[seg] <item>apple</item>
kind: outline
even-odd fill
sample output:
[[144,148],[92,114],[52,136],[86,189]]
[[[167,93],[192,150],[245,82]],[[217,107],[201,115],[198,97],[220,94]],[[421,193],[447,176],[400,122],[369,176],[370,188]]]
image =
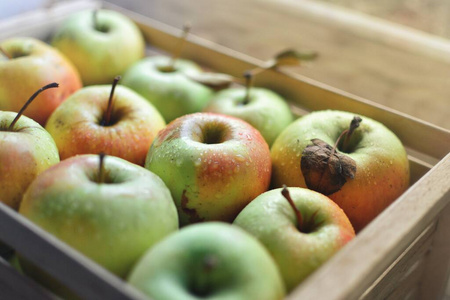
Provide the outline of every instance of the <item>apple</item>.
[[166,121],[169,122],[183,115],[202,111],[213,94],[213,90],[208,87],[188,78],[185,74],[202,72],[201,68],[195,63],[191,61],[180,59],[176,60],[173,71],[167,71],[164,69],[170,61],[170,57],[162,56],[151,56],[143,59],[129,68],[123,77],[122,84],[136,91],[156,107],[161,113]]
[[55,32],[51,41],[51,44],[62,52],[75,64],[81,75],[82,80],[85,85],[102,84],[110,83],[117,74],[123,74],[127,68],[144,56],[145,46],[145,41],[139,29],[133,22],[133,21],[121,13],[109,10],[98,10],[96,11],[86,10],[74,14],[67,19]]
[[270,183],[271,169],[270,152],[267,144],[259,132],[248,123],[235,117],[211,113],[195,113],[178,118],[161,130],[151,146],[146,159],[145,167],[161,177],[171,191],[179,213],[181,225],[203,221],[224,221],[231,222],[244,207],[257,196],[268,189]]
[[41,92],[48,89],[57,87],[57,83],[52,83],[42,88],[32,95],[22,108],[19,113],[6,111],[0,111],[0,201],[12,208],[17,210],[22,199],[23,194],[32,181],[42,172],[51,166],[59,162],[58,150],[51,136],[43,127],[33,120],[23,115],[23,112],[27,107],[36,97]]
[[153,299],[222,299],[245,300],[249,299],[268,300],[279,300],[284,298],[285,291],[280,274],[273,260],[265,248],[254,238],[238,227],[229,224],[217,222],[210,222],[188,226],[169,236],[147,252],[139,261],[133,269],[128,279],[129,283]]
[[22,100],[27,99],[30,95],[43,86],[51,82],[55,81],[60,84],[60,88],[46,92],[38,96],[36,100],[39,104],[31,106],[26,112],[26,116],[34,120],[43,126],[54,109],[70,95],[82,86],[78,72],[71,62],[61,53],[56,49],[36,39],[27,37],[13,38],[5,40],[0,43],[0,84],[0,110],[11,111],[18,112],[22,106]]
[[178,229],[178,216],[170,192],[160,178],[142,167],[135,165],[117,157],[93,155],[80,155],[62,161],[39,175],[27,189],[20,206],[19,213],[80,252],[118,276],[125,277],[133,265],[144,252],[169,234]]
[[165,56],[155,56],[142,59],[129,68],[123,77],[122,84],[136,91],[154,105],[162,114],[166,122],[170,122],[183,115],[202,111],[202,110],[213,95],[213,89],[190,78],[190,76],[194,76],[203,72],[202,70],[195,62],[179,58],[180,53],[190,28],[187,24],[184,26],[183,33],[178,42],[171,57]]
[[247,80],[247,86],[245,89],[241,88],[228,88],[217,93],[204,109],[203,111],[218,113],[234,116],[243,119],[259,130],[262,135],[270,147],[281,131],[293,121],[293,116],[288,105],[283,98],[271,90],[263,88],[256,88],[251,86],[251,73],[244,73]]
[[84,87],[69,97],[49,118],[46,128],[56,142],[62,160],[78,154],[93,154],[104,152],[109,155],[117,156],[139,165],[143,166],[148,151],[154,138],[165,125],[163,118],[155,108],[138,94],[126,87],[120,86],[115,87],[121,77],[117,77],[112,86],[103,85]]
[[356,231],[359,231],[404,192],[409,187],[409,165],[406,152],[401,142],[394,133],[382,124],[367,117],[361,116],[362,122],[353,124],[356,119],[352,113],[339,111],[328,110],[311,113],[295,121],[284,130],[275,141],[271,149],[271,154],[273,165],[273,186],[278,187],[284,184],[291,186],[306,187],[320,192],[327,195],[343,209],[352,223]]
[[349,220],[341,208],[326,196],[312,190],[295,187],[289,189],[285,187],[264,192],[242,210],[233,223],[246,231],[255,237],[268,249],[278,266],[288,291],[290,291],[297,286],[309,275],[332,256],[354,237],[355,233]]

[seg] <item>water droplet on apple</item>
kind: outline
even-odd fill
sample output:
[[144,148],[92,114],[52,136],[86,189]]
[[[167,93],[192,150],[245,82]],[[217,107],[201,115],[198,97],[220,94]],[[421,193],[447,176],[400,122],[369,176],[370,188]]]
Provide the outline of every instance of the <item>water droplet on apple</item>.
[[238,173],[240,170],[240,166],[238,165],[237,164],[233,170],[234,173]]
[[245,157],[243,155],[239,154],[237,156],[236,154],[236,159],[241,162],[245,161]]
[[181,166],[182,162],[183,162],[181,158],[177,158],[179,159],[176,159],[176,166],[179,167]]
[[201,158],[197,158],[194,163],[195,166],[197,167],[201,165]]

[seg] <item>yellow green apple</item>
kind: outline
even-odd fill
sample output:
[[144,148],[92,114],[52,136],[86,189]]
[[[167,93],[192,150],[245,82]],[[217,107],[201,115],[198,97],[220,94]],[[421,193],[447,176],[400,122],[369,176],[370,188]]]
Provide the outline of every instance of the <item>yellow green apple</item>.
[[59,157],[58,150],[54,141],[49,133],[38,123],[22,114],[31,102],[43,91],[47,89],[57,87],[57,84],[53,83],[42,88],[32,95],[27,102],[21,102],[23,106],[20,113],[5,111],[0,111],[0,201],[16,210],[18,209],[24,193],[27,188],[36,177],[42,172],[51,166],[59,162]]
[[[356,231],[360,230],[388,206],[409,187],[409,163],[405,149],[401,142],[394,133],[381,123],[367,117],[359,116],[361,120],[359,125],[349,137],[346,133],[355,117],[353,113],[329,110],[310,113],[289,125],[278,137],[271,148],[271,154],[273,165],[273,185],[278,188],[284,184],[290,186],[307,187],[328,195],[333,200],[345,211]],[[342,139],[338,140],[341,135]]]
[[259,130],[262,135],[270,147],[276,138],[284,128],[288,126],[293,120],[293,116],[285,100],[273,91],[264,88],[248,87],[247,89],[241,88],[228,88],[217,93],[206,106],[203,111],[208,112],[220,113],[237,117],[246,121]]
[[263,300],[280,300],[284,298],[285,290],[280,274],[272,258],[260,242],[240,228],[229,224],[217,222],[210,222],[188,226],[169,236],[147,252],[133,269],[128,279],[129,283],[143,292],[154,300],[171,299],[212,299],[223,300],[227,299],[240,300],[254,299]]
[[121,13],[110,10],[101,9],[97,11],[87,10],[75,13],[65,20],[61,26],[57,28],[50,43],[67,56],[74,64],[79,71],[84,85],[103,84],[112,82],[114,77],[119,74],[123,74],[132,64],[144,56],[145,46],[145,42],[141,32],[133,21]]
[[201,68],[195,63],[191,61],[182,59],[175,59],[173,67],[170,67],[172,59],[167,56],[152,56],[141,60],[129,68],[123,77],[122,84],[132,89],[141,95],[156,107],[162,114],[167,123],[183,115],[202,111],[214,93],[212,89],[189,78],[188,74],[197,74],[202,72]]
[[260,195],[241,211],[233,223],[257,238],[269,251],[280,269],[286,288],[290,291],[297,286],[307,277],[331,257],[356,235],[354,230],[346,215],[339,206],[327,197],[317,192],[307,189],[295,187],[296,188],[274,189]]
[[170,192],[160,178],[146,169],[116,157],[108,156],[104,157],[102,165],[98,155],[80,155],[62,161],[39,175],[27,189],[19,210],[20,214],[118,276],[122,277],[126,276],[134,264],[144,252],[166,236],[178,229],[178,217]]

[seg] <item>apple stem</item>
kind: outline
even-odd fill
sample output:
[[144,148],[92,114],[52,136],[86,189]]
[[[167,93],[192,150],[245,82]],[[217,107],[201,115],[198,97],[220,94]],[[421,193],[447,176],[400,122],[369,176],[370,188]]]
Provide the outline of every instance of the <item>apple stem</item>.
[[252,71],[246,71],[243,76],[245,77],[246,92],[245,95],[244,100],[242,104],[245,105],[249,103],[250,99],[250,93],[253,83],[253,76],[251,72]]
[[297,227],[300,232],[303,232],[303,218],[300,211],[297,208],[291,197],[286,185],[283,185],[282,191],[281,192],[284,197],[288,202],[293,210],[296,216],[297,222]]
[[94,29],[97,29],[97,19],[98,9],[95,9],[93,12],[92,16],[92,20]]
[[178,43],[174,49],[174,50],[172,54],[171,60],[168,67],[169,70],[174,70],[174,66],[176,61],[180,56],[185,44],[188,35],[190,31],[191,27],[190,23],[186,23],[183,27],[183,31],[182,34],[178,40]]
[[343,131],[338,138],[333,148],[330,156],[332,156],[335,152],[342,138],[345,136],[341,149],[344,152],[346,152],[349,141],[352,135],[356,128],[358,128],[362,120],[359,116],[354,116],[354,117],[351,122],[349,128]]
[[106,156],[104,152],[100,152],[99,155],[99,171],[98,175],[97,182],[98,183],[100,184],[105,182],[105,177],[104,162],[105,156]]
[[3,55],[7,57],[8,60],[11,60],[12,58],[12,56],[7,52],[6,51],[3,47],[0,47],[0,51]]
[[210,287],[210,276],[212,271],[217,268],[218,262],[218,258],[214,255],[209,254],[203,257],[198,274],[197,280],[193,288],[194,293],[196,296],[205,297],[209,295]]
[[113,82],[108,102],[107,110],[106,111],[102,122],[101,123],[102,126],[109,126],[110,124],[113,106],[114,92],[117,85],[122,76],[119,75],[115,77]]
[[11,123],[8,128],[8,131],[12,131],[16,123],[23,114],[23,113],[30,103],[42,92],[50,88],[55,88],[59,86],[59,84],[55,82],[51,83],[42,87],[33,94],[23,106],[19,111],[15,118],[14,119]]

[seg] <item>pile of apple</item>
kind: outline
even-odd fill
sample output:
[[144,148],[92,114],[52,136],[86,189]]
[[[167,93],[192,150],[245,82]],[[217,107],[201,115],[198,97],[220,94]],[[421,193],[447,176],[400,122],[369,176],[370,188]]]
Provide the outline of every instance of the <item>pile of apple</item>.
[[[172,57],[156,56],[144,58],[145,42],[139,30],[131,20],[115,11],[78,12],[56,30],[50,45],[30,38],[16,38],[0,42],[0,200],[21,214],[155,299],[193,299],[211,297],[219,299],[280,299],[335,253],[409,186],[409,169],[405,150],[397,137],[383,125],[366,117],[338,111],[317,111],[295,120],[283,98],[268,89],[251,87],[251,73],[246,74],[247,88],[228,86],[218,91],[206,83],[222,77],[206,73],[194,62],[180,59],[177,52]],[[61,287],[33,265],[22,259],[23,271],[57,291]]]

